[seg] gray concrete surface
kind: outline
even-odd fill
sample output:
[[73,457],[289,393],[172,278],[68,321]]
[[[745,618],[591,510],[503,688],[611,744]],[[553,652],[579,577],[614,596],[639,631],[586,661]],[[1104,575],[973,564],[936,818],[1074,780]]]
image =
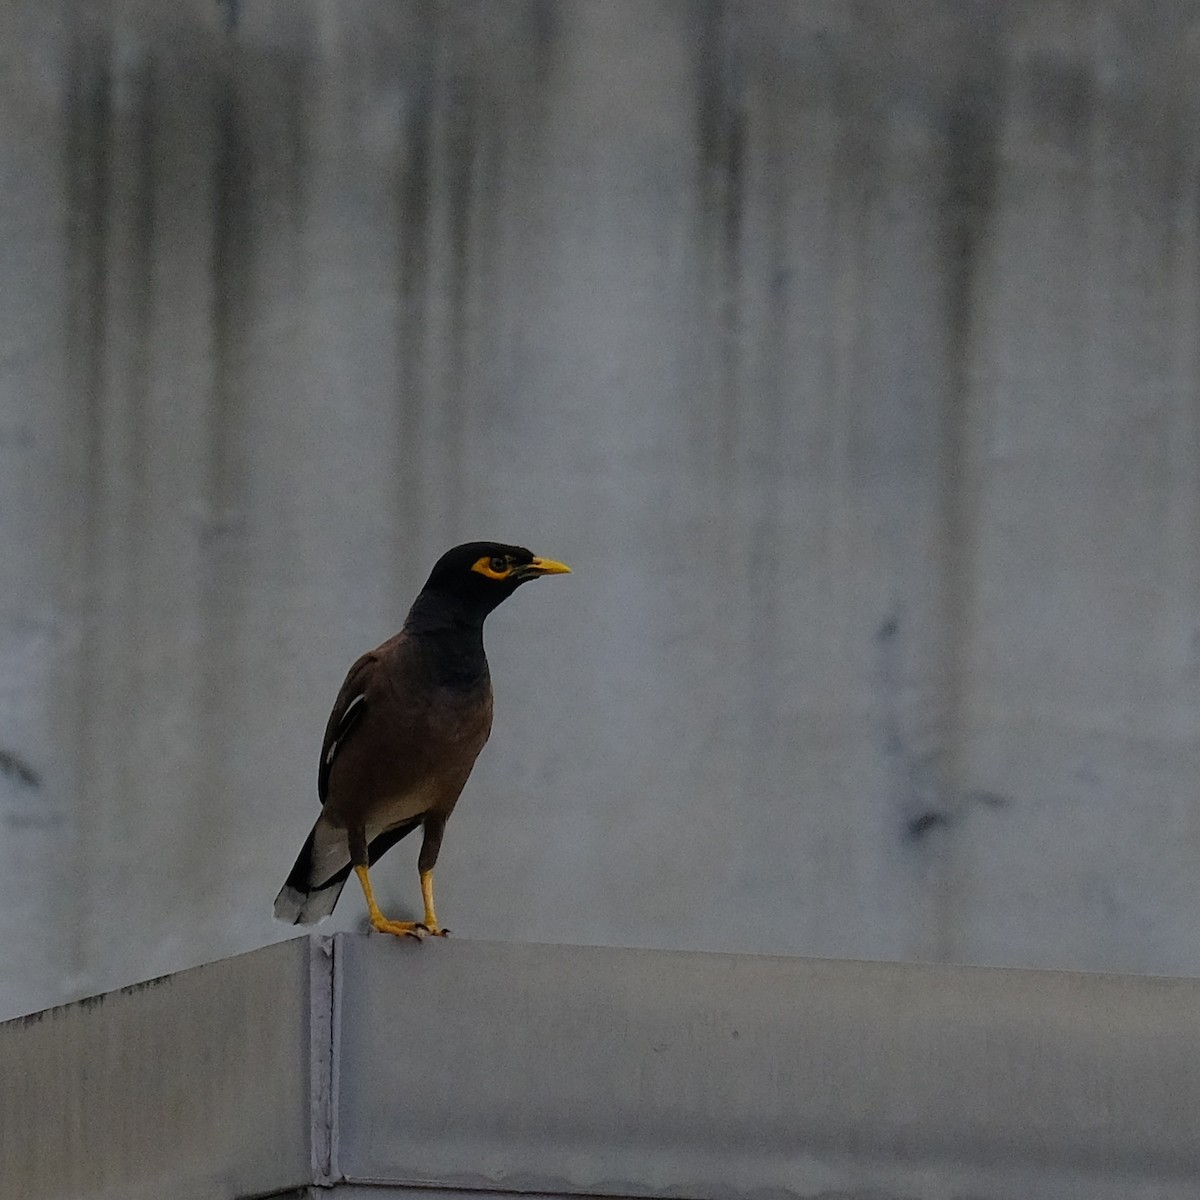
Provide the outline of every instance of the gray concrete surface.
[[[1200,490],[1197,8],[1184,0],[762,2],[277,0],[15,4],[0,8],[0,642],[0,1013],[20,1012],[277,939],[269,904],[313,816],[315,758],[327,710],[349,661],[393,631],[437,553],[470,536],[519,540],[574,564],[572,580],[529,590],[491,620],[496,732],[447,834],[438,907],[453,930],[478,937],[1195,974],[1200,965]],[[379,872],[388,906],[415,910],[415,867],[406,845]],[[355,926],[362,908],[348,893],[334,928]]]
[[457,941],[415,945],[376,936],[342,935],[279,945],[0,1027],[0,1180],[22,1200],[231,1200],[329,1184],[335,1197],[493,1195],[659,1197],[723,1200],[761,1196],[877,1200],[1182,1200],[1200,1189],[1200,1152],[1193,1118],[1200,1100],[1200,980]]
[[[0,1024],[0,1193],[15,1200],[148,1200],[249,1197],[314,1180],[310,1114],[319,1106],[321,1070],[313,1071],[311,974],[329,948],[295,940]],[[328,985],[320,994],[324,1023],[323,1050],[328,1059],[330,998]]]

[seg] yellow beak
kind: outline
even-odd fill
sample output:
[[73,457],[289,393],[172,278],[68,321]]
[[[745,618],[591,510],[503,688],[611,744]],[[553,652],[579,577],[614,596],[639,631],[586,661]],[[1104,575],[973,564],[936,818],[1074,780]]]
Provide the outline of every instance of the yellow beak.
[[566,564],[553,560],[538,557],[534,557],[530,563],[521,570],[536,576],[572,573],[570,569]]

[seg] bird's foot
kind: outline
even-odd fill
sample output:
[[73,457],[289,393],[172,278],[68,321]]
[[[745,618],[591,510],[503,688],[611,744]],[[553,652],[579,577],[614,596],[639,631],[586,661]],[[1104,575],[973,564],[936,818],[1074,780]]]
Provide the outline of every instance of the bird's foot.
[[421,923],[419,927],[431,936],[444,938],[450,935],[450,931],[435,923]]
[[371,921],[371,926],[375,931],[401,937],[411,937],[420,942],[426,934],[432,932],[423,924],[411,921],[396,921],[381,917]]

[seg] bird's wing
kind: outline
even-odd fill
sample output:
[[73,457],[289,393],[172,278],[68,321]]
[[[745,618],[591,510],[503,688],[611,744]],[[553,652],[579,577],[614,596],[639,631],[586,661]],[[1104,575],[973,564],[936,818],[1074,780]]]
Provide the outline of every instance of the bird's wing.
[[321,804],[325,804],[328,797],[329,776],[333,762],[360,720],[370,700],[373,682],[377,673],[378,659],[376,652],[369,652],[358,659],[350,669],[333,706],[323,740],[318,776],[318,791]]

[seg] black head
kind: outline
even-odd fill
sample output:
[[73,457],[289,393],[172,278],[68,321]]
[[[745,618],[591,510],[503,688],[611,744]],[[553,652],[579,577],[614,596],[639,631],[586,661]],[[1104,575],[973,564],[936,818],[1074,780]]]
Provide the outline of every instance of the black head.
[[570,568],[561,562],[537,557],[528,548],[493,542],[472,542],[457,546],[443,554],[434,567],[418,599],[423,609],[431,605],[443,605],[457,617],[481,620],[523,583],[547,575],[570,573]]

